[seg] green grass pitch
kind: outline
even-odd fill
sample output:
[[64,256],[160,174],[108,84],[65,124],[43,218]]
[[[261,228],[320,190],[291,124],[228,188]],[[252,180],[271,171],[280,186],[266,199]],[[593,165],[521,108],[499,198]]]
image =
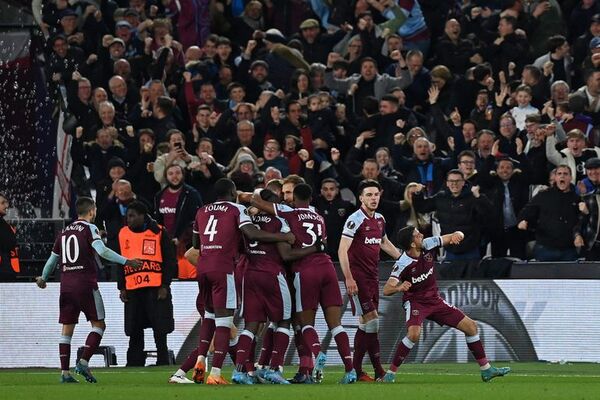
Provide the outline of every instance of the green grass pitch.
[[[351,385],[336,384],[344,371],[339,367],[326,367],[324,383],[317,385],[265,385],[243,386],[233,385],[216,387],[204,385],[182,385],[168,384],[167,380],[175,368],[161,367],[133,368],[97,368],[92,371],[100,383],[88,384],[79,376],[80,384],[59,384],[59,371],[47,369],[0,369],[0,399],[52,400],[127,399],[161,400],[166,399],[233,399],[238,400],[303,399],[318,400],[356,399],[371,400],[400,399],[430,399],[434,400],[457,399],[574,399],[600,399],[600,364],[550,364],[541,363],[494,363],[498,366],[509,365],[514,369],[508,376],[485,383],[481,381],[476,364],[410,364],[401,366],[395,384],[371,383],[359,383]],[[296,367],[286,367],[286,376],[292,375]],[[230,377],[232,369],[224,369],[224,376]]]

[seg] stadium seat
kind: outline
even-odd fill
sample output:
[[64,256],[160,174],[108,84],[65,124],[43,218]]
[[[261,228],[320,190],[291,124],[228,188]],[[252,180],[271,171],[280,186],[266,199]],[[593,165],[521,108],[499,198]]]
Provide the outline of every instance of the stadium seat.
[[[146,358],[157,358],[157,351],[155,350],[146,350],[144,351]],[[170,349],[168,351],[169,361],[169,365],[175,365],[175,358],[174,351]]]
[[[99,346],[93,354],[102,354],[104,357],[105,367],[109,367],[111,365],[117,365],[117,359],[115,350],[115,346]],[[85,348],[82,346],[77,349],[77,362],[78,362]]]

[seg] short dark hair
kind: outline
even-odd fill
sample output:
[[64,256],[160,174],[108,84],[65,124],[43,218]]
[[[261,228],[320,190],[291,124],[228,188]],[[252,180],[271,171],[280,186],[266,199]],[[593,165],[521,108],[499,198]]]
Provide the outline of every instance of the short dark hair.
[[381,185],[377,181],[370,179],[365,179],[360,182],[357,189],[357,192],[359,196],[363,194],[363,192],[366,188],[373,187],[377,188],[380,192],[381,190]]
[[218,199],[222,198],[229,197],[232,191],[236,189],[235,183],[231,179],[225,178],[221,178],[215,183],[214,188],[215,194]]
[[166,114],[170,114],[173,111],[174,107],[173,103],[171,98],[167,96],[161,96],[156,100],[157,104],[157,107]]
[[474,152],[470,150],[465,150],[458,154],[457,160],[459,160],[460,161],[462,157],[466,157],[464,156],[471,158],[475,160],[476,158],[476,156]]
[[399,102],[398,98],[395,96],[391,94],[387,94],[383,96],[382,95],[381,101],[386,101],[395,105],[398,106]]
[[168,130],[166,136],[166,140],[167,142],[170,141],[171,137],[176,134],[182,135],[181,136],[184,143],[185,141],[185,135],[178,129],[173,128]]
[[360,61],[360,68],[366,62],[370,62],[374,64],[375,68],[378,69],[378,64],[376,60],[374,58],[370,57],[363,57]]
[[87,215],[90,211],[96,207],[96,205],[94,201],[91,197],[79,197],[76,201],[75,205],[77,216],[81,217]]
[[542,70],[538,67],[534,65],[530,64],[529,65],[525,65],[523,68],[524,71],[527,70],[537,82],[538,81],[542,78]]
[[461,170],[456,169],[452,169],[448,171],[446,175],[446,179],[451,175],[460,175],[464,180],[464,175]]
[[415,226],[406,226],[398,231],[396,236],[396,240],[398,245],[402,250],[407,251],[409,250],[413,241],[413,235],[415,230]]
[[182,182],[185,182],[185,171],[184,167],[179,164],[175,163],[170,163],[164,170],[164,176],[165,180],[167,179],[167,175],[169,170],[172,168],[176,167],[180,168],[182,175]]
[[294,189],[293,193],[294,199],[297,199],[301,201],[308,201],[311,199],[312,195],[312,190],[311,186],[305,183],[300,183],[294,187]]
[[564,45],[567,41],[567,40],[564,36],[560,35],[555,35],[548,38],[548,48],[550,52],[554,52],[557,49]]
[[272,191],[268,189],[264,189],[260,192],[260,196],[263,200],[274,203],[279,203],[280,199],[279,196]]
[[149,211],[147,206],[143,202],[136,200],[135,200],[127,206],[127,211],[132,210],[138,213],[139,214],[148,214]]
[[326,178],[321,181],[321,186],[322,188],[323,184],[330,183],[334,184],[337,187],[335,188],[339,188],[340,184],[339,183],[336,179],[332,178],[328,177],[330,178]]

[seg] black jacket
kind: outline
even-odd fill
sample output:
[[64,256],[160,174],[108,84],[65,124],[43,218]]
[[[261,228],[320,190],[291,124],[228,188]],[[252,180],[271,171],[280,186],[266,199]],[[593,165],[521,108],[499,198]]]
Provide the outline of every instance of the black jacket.
[[328,201],[320,195],[314,203],[315,207],[325,220],[327,231],[327,253],[335,260],[339,259],[337,254],[344,224],[350,214],[355,210],[355,206],[349,202],[344,200],[339,195],[332,201]]
[[[486,227],[492,232],[502,232],[504,228],[503,208],[505,197],[504,185],[498,176],[494,175],[490,181],[489,187],[484,188],[485,193],[491,202],[493,207],[490,222]],[[509,181],[508,186],[510,196],[516,218],[527,203],[529,199],[529,183],[521,173],[515,172]],[[517,217],[517,223],[519,222]]]
[[479,198],[475,198],[468,187],[464,187],[459,196],[455,197],[447,190],[442,190],[432,197],[426,199],[423,192],[414,195],[413,202],[416,211],[422,213],[436,211],[436,215],[441,227],[441,234],[444,235],[458,230],[463,232],[465,236],[464,240],[458,245],[450,245],[446,246],[447,250],[453,253],[465,253],[477,249],[480,243],[481,234],[483,223],[489,216],[492,212],[492,205],[485,194],[481,194]]
[[[203,203],[199,193],[192,187],[190,185],[184,184],[177,205],[175,229],[173,237],[181,240],[182,235],[187,234],[191,236],[191,230],[198,208],[202,207]],[[156,194],[154,201],[154,210],[156,221],[160,224],[164,224],[163,216],[159,211],[161,197],[168,188],[168,186]]]
[[580,213],[578,208],[578,204],[581,200],[573,188],[568,192],[562,192],[558,188],[554,187],[538,193],[524,208],[519,215],[519,221],[524,220],[528,221],[528,229],[535,229],[535,236],[538,243],[544,246],[556,249],[570,249],[574,247],[574,235],[580,232]]

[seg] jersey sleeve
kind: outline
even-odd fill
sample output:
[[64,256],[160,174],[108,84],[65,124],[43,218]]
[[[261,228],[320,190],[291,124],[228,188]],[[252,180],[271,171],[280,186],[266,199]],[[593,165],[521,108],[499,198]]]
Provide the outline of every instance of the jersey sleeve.
[[423,240],[423,248],[427,251],[434,249],[434,248],[442,246],[442,238],[439,236],[433,236],[435,237],[430,237]]
[[275,215],[279,217],[287,213],[294,211],[294,209],[287,205],[283,204],[274,204],[274,207]]
[[246,208],[240,205],[238,205],[239,214],[238,217],[238,225],[240,228],[245,225],[249,224],[253,224],[250,216]]
[[291,232],[289,225],[283,218],[277,217],[281,225],[280,233],[287,233]]
[[57,255],[61,255],[61,240],[62,234],[56,238],[56,239],[53,246],[52,253],[56,254]]
[[358,213],[352,213],[348,218],[343,228],[342,235],[351,239],[353,239],[361,224],[363,220]]
[[399,280],[401,280],[401,275],[404,270],[411,264],[412,264],[414,260],[407,256],[404,252],[400,257],[395,263],[391,272],[390,277]]
[[89,228],[90,228],[91,238],[91,243],[93,243],[98,240],[102,241],[99,231],[96,225],[92,224],[88,224]]

